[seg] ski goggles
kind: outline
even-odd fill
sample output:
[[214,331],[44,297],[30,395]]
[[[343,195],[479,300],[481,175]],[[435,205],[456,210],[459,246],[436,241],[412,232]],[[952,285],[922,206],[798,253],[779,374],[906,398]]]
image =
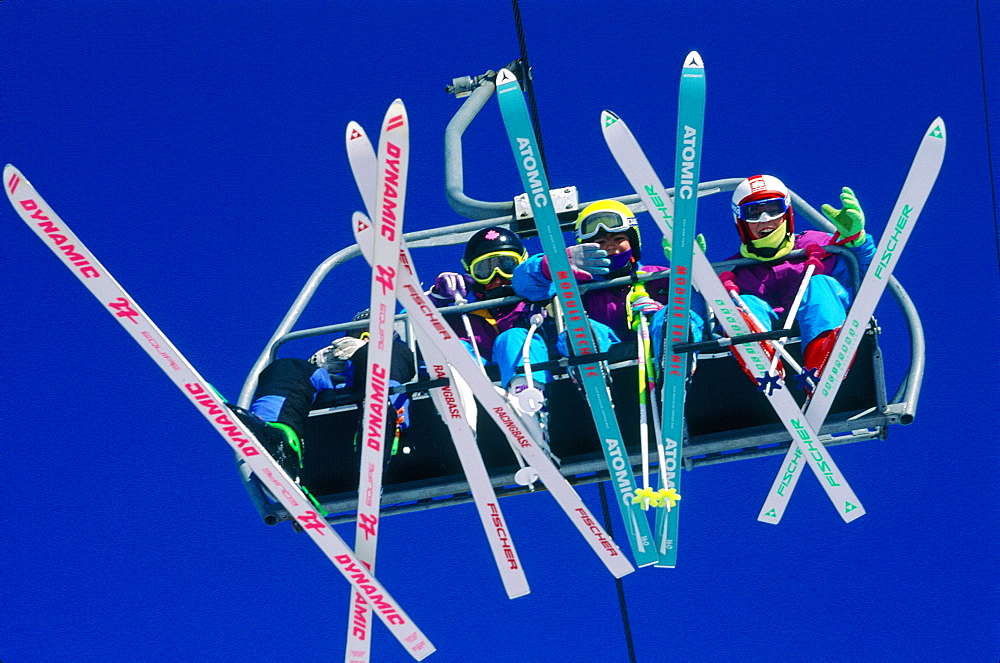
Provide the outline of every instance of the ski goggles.
[[760,222],[765,215],[770,219],[776,218],[786,213],[788,209],[789,205],[787,198],[781,197],[752,201],[735,206],[734,211],[739,218],[748,222]]
[[623,233],[632,228],[637,228],[637,222],[635,217],[626,217],[618,212],[610,211],[601,211],[590,214],[580,221],[576,234],[578,242],[590,239],[603,232],[611,234],[618,233]]
[[469,266],[469,273],[475,281],[481,284],[487,284],[494,279],[497,274],[508,279],[512,279],[514,270],[524,259],[524,255],[510,251],[503,251],[487,254],[476,258]]

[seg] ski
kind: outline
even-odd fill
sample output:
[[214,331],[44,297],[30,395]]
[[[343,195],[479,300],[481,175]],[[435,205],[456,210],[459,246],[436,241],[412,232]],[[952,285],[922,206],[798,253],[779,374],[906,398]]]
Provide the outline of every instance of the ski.
[[[530,200],[540,240],[549,263],[555,289],[565,314],[568,343],[575,355],[595,354],[598,350],[583,305],[578,285],[571,270],[558,220],[552,206],[547,176],[538,157],[539,153],[521,88],[515,76],[508,69],[501,69],[496,80],[497,94],[504,123],[523,184]],[[637,487],[631,464],[616,417],[601,363],[596,361],[578,366],[585,394],[593,416],[619,506],[637,566],[652,565],[658,560],[648,522],[641,505],[633,502]]]
[[266,452],[238,418],[230,415],[230,409],[106,269],[55,213],[16,168],[8,164],[3,171],[7,196],[22,219],[64,263],[108,310],[229,444],[240,458],[284,507],[356,590],[366,596],[388,629],[416,660],[421,660],[436,650],[365,566],[321,516],[297,485]]
[[[534,435],[507,401],[499,394],[470,353],[466,350],[436,307],[423,292],[404,241],[400,247],[397,297],[408,312],[411,323],[421,329],[427,341],[436,347],[455,373],[470,386],[478,400],[506,437],[519,448],[525,459],[538,474],[541,481],[609,571],[617,578],[634,571],[632,565],[607,533],[598,523],[577,493],[545,453]],[[370,237],[373,230],[371,223],[363,213],[356,212],[353,219],[356,240],[366,260],[371,261]]]
[[[798,449],[798,458],[804,457],[819,479],[827,495],[844,521],[849,522],[864,514],[864,508],[831,458],[787,389],[776,389],[771,393],[763,392],[791,438],[793,447]],[[668,241],[672,238],[673,199],[663,186],[641,148],[623,120],[608,110],[602,113],[602,126],[605,139],[616,161]],[[692,266],[693,281],[729,337],[750,333],[730,294],[725,288],[700,246],[695,245]],[[754,367],[754,371],[765,375],[769,370],[770,361],[760,344],[739,344],[732,346],[747,365]]]
[[[396,414],[387,406],[388,382],[391,371],[393,329],[396,301],[395,294],[399,244],[403,221],[409,157],[409,123],[405,107],[401,99],[395,99],[384,115],[380,136],[377,160],[376,194],[374,218],[378,219],[379,232],[373,235],[373,275],[370,291],[370,325],[361,438],[361,455],[355,540],[355,554],[374,573],[376,557],[386,429],[390,424],[395,425]],[[370,658],[371,636],[370,607],[361,593],[354,593],[349,614],[346,660],[350,663],[366,663]]]
[[[660,471],[661,487],[680,492],[685,400],[689,361],[688,355],[673,352],[674,345],[687,342],[690,314],[691,288],[691,272],[695,231],[706,94],[706,82],[703,62],[699,54],[693,50],[685,58],[679,88],[675,165],[675,189],[678,193],[674,212],[670,261],[670,312],[665,320],[664,336],[667,345],[660,365],[663,372],[661,432],[666,464]],[[679,507],[678,503],[671,506],[667,504],[656,512],[655,540],[658,556],[657,567],[676,567]]]
[[[946,145],[946,133],[944,121],[939,116],[930,125],[921,142],[877,248],[874,259],[864,277],[837,338],[834,353],[821,374],[804,415],[809,424],[818,431],[824,422],[855,355],[857,349],[915,224],[932,189],[943,162]],[[775,524],[779,522],[800,476],[800,465],[793,446],[787,453],[758,517],[760,521]]]
[[[466,416],[463,402],[451,384],[429,390],[430,397],[447,426],[464,472],[506,592],[511,599],[528,594],[529,588],[523,567],[517,554],[476,440],[475,433]],[[377,157],[370,141],[361,126],[355,122],[350,122],[347,127],[346,142],[349,160],[355,180],[369,214],[373,214],[375,209],[377,166]],[[415,333],[429,373],[433,378],[452,379],[451,372],[444,357],[416,326]]]

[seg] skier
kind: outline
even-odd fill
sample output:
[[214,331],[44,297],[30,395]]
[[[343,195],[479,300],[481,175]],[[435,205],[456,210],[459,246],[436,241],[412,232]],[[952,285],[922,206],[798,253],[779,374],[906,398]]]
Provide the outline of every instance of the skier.
[[[629,208],[621,202],[609,199],[593,202],[580,212],[575,227],[576,244],[567,248],[567,254],[576,280],[580,282],[594,282],[635,275],[640,272],[653,273],[666,271],[667,267],[641,264],[641,242],[636,218]],[[604,352],[612,345],[631,335],[630,320],[637,319],[628,313],[653,315],[650,326],[655,348],[659,351],[663,335],[663,327],[667,310],[663,307],[669,300],[668,282],[665,274],[663,279],[647,280],[644,291],[630,284],[611,288],[588,290],[582,297],[599,350]],[[512,282],[516,294],[532,300],[540,300],[554,296],[547,258],[543,253],[529,258],[515,270]],[[691,329],[701,331],[702,317],[693,309],[691,315]],[[568,355],[565,340],[561,335],[557,347],[563,355]]]
[[[750,322],[753,331],[771,330],[773,321],[787,313],[801,284],[806,267],[806,257],[783,259],[793,250],[815,246],[842,245],[850,249],[857,258],[862,275],[867,270],[875,251],[874,241],[865,231],[864,214],[851,188],[843,187],[840,197],[842,209],[838,210],[827,204],[822,205],[822,212],[838,230],[835,235],[814,229],[795,234],[793,209],[788,189],[778,178],[768,175],[755,175],[741,182],[734,191],[732,198],[733,215],[741,242],[740,253],[732,257],[756,260],[759,264],[741,266],[720,276],[730,289],[735,288],[764,329]],[[849,273],[846,262],[833,253],[823,253],[821,269],[817,269],[807,286],[796,316],[803,348],[803,381],[807,391],[811,391],[831,354],[836,338],[851,302]],[[744,366],[744,370],[753,379],[753,375]]]
[[[358,396],[363,396],[364,372],[367,367],[368,329],[358,329],[350,332],[314,354],[308,361],[298,358],[279,358],[264,368],[258,377],[258,382],[249,411],[230,405],[272,456],[293,479],[297,480],[303,463],[303,436],[310,409],[319,407],[339,390],[359,391]],[[388,384],[390,388],[411,381],[415,374],[413,356],[409,348],[394,336],[392,362]],[[386,412],[390,413],[386,428],[387,443],[395,442],[406,425],[407,393],[390,394]],[[370,312],[365,310],[356,315],[352,321],[367,320]],[[392,454],[386,453],[386,463]]]
[[[445,272],[439,274],[428,296],[441,309],[465,300],[486,301],[514,295],[511,280],[516,268],[527,258],[527,252],[516,233],[501,227],[490,227],[478,231],[467,241],[462,260],[465,273]],[[471,311],[464,319],[454,315],[445,315],[462,342],[474,356],[478,353],[484,364],[493,363],[499,368],[501,385],[512,395],[526,388],[526,378],[516,373],[516,368],[523,365],[523,349],[529,331],[531,315],[539,308],[527,301]],[[541,334],[536,332],[532,337],[529,352],[530,363],[545,362],[549,357],[548,348]],[[546,371],[532,371],[532,379],[542,390],[552,376]],[[471,338],[465,324],[467,319],[472,332]]]

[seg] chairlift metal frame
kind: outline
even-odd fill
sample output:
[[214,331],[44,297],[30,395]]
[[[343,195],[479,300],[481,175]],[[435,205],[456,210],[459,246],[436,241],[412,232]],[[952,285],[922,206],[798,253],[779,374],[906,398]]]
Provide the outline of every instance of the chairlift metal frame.
[[[878,343],[879,328],[874,320],[868,329],[866,357],[870,357],[873,402],[858,410],[838,413],[836,405],[819,433],[823,444],[830,446],[875,439],[886,439],[889,425],[911,423],[915,417],[925,366],[925,343],[921,321],[910,297],[896,278],[891,276],[888,288],[901,312],[910,336],[910,364],[891,400],[887,396],[881,350]],[[449,91],[459,90],[466,99],[447,126],[444,137],[446,198],[455,212],[471,221],[458,224],[403,234],[410,249],[461,244],[480,228],[506,225],[525,237],[534,233],[530,209],[517,201],[486,202],[470,198],[464,192],[462,135],[495,90],[494,72],[489,71],[462,85],[449,86]],[[682,449],[685,468],[783,454],[791,443],[780,424],[774,423],[702,434],[692,430]],[[239,396],[238,405],[248,408],[261,370],[276,358],[281,347],[292,340],[336,334],[366,326],[365,322],[344,323],[293,331],[294,326],[322,283],[335,268],[361,254],[357,246],[352,244],[334,253],[314,270],[253,366]],[[385,483],[382,498],[382,515],[410,512],[469,502],[472,498],[461,472],[435,478]],[[607,480],[609,472],[599,451],[563,458],[561,471],[573,485]],[[282,506],[269,497],[247,467],[238,461],[246,489],[265,522],[272,525],[290,518]],[[356,483],[352,489],[328,495],[317,495],[333,523],[353,521],[357,498]],[[498,497],[520,494],[536,489],[516,484],[513,474],[518,468],[508,448],[509,463],[491,467],[490,474]],[[574,186],[553,190],[563,225],[569,230],[580,207]],[[799,219],[806,219],[815,227],[832,233],[834,229],[827,219],[792,190],[792,199]],[[733,190],[743,178],[731,178],[700,183],[699,197]],[[715,354],[699,354],[699,371],[710,362],[719,359],[735,367],[726,350]],[[646,211],[636,194],[616,197],[636,212]],[[316,418],[330,415],[357,407],[354,402],[312,413]],[[402,338],[413,344],[404,312],[395,318]],[[841,248],[857,287],[860,275],[853,254]],[[718,272],[753,261],[739,260],[713,264]],[[487,307],[479,302],[448,308],[451,313]],[[612,371],[634,369],[635,359],[612,364]],[[406,385],[413,392],[415,405],[427,383]],[[635,467],[643,461],[639,453],[630,447],[630,459]],[[519,300],[512,298],[490,301],[490,306]],[[590,287],[611,287],[617,282],[611,282]]]

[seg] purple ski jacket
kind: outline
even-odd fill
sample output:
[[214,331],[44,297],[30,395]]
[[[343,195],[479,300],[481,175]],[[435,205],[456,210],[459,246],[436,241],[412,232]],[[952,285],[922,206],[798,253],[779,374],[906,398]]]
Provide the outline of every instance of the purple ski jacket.
[[[737,267],[733,272],[735,276],[734,282],[740,288],[741,294],[756,295],[768,303],[779,316],[783,315],[794,299],[806,269],[805,256],[776,263],[763,263]],[[850,273],[845,261],[833,254],[825,254],[822,259],[823,269],[817,272],[836,278],[848,292],[852,291]],[[795,236],[795,249],[803,249],[812,244],[825,247],[831,243],[832,235],[818,230],[808,230]],[[867,269],[875,252],[874,240],[867,233],[863,243],[850,249],[857,257],[862,277]],[[743,258],[742,254],[737,254],[729,259]]]
[[[630,286],[625,285],[613,288],[588,291],[582,296],[584,307],[590,319],[607,325],[622,339],[629,333],[627,310],[627,302]],[[517,294],[533,301],[547,300],[555,295],[552,281],[545,273],[542,266],[543,254],[537,254],[530,257],[516,268],[513,275],[512,285]],[[660,294],[659,290],[666,290],[669,281],[652,280],[645,284],[651,298],[663,304],[668,304],[668,293]],[[607,280],[600,276],[595,277],[586,272],[574,269],[574,274],[579,283]],[[662,266],[638,266],[642,272],[653,273],[668,270]]]
[[[533,306],[527,302],[519,302],[515,304],[471,311],[467,314],[475,342],[482,357],[488,361],[493,361],[492,352],[495,340],[503,332],[515,327],[528,328]],[[461,315],[449,315],[445,312],[445,317],[461,341],[470,342],[469,335]],[[469,303],[485,300],[483,294],[473,290],[474,281],[468,274],[463,275],[470,296]],[[443,309],[454,304],[454,300],[449,300],[438,296],[433,287],[428,294],[431,301],[439,308]]]

